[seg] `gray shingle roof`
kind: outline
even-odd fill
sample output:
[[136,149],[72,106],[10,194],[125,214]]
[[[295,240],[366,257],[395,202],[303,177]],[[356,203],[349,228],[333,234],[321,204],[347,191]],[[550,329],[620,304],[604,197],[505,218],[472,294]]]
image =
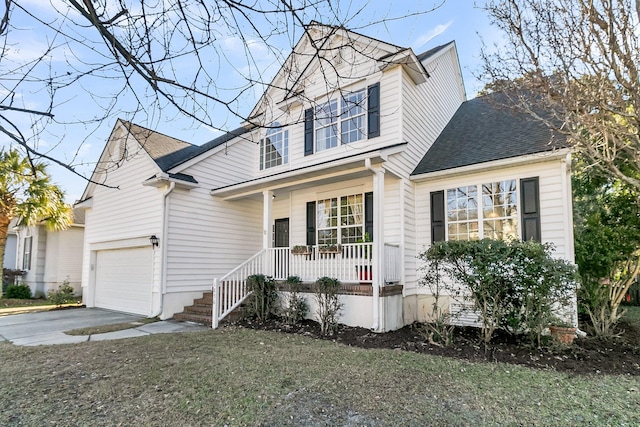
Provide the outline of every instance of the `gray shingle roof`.
[[450,42],[437,46],[426,51],[422,53],[416,55],[419,61],[423,62],[425,60],[434,55],[448,46],[454,43],[454,41],[450,41]]
[[497,95],[490,95],[466,101],[462,104],[412,173],[415,175],[445,170],[497,160],[544,152],[566,147],[565,139],[562,135],[552,132],[546,125],[523,112],[516,112],[496,102]]
[[[226,133],[200,146],[195,145],[160,133],[129,122],[122,120],[124,124],[145,150],[161,169],[164,172],[195,157],[248,132],[249,129],[241,127]],[[182,179],[193,182],[193,178],[184,174],[175,174],[176,177],[182,177]]]

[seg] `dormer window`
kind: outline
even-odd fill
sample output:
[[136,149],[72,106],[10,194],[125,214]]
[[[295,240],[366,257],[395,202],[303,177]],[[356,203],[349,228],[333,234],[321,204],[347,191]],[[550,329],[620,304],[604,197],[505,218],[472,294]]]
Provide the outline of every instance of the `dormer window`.
[[260,141],[260,169],[262,170],[288,163],[289,148],[288,141],[288,130],[285,130],[278,122],[274,122],[267,130],[265,138]]

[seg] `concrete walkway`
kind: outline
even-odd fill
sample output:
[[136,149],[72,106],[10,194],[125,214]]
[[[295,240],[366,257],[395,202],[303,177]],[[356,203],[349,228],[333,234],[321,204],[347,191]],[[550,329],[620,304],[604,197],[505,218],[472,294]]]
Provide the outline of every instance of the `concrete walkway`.
[[140,321],[144,317],[92,308],[78,308],[76,309],[60,310],[12,315],[0,317],[0,341],[6,340],[16,345],[30,346],[77,343],[88,341],[101,341],[143,336],[152,334],[200,331],[209,330],[210,328],[194,324],[169,320],[140,325],[134,328],[100,334],[78,336],[66,335],[63,331],[69,331],[74,329]]

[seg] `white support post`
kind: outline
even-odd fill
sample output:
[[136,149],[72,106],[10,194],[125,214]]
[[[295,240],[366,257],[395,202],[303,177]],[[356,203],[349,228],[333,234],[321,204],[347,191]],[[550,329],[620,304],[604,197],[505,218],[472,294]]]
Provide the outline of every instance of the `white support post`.
[[373,208],[374,212],[373,219],[373,258],[375,261],[372,267],[373,283],[372,281],[373,301],[373,325],[372,329],[375,331],[381,331],[384,327],[381,321],[385,313],[381,310],[380,297],[380,289],[384,282],[384,276],[385,272],[384,263],[384,208],[385,170],[382,168],[375,168],[373,180]]
[[[273,246],[273,236],[272,232],[273,222],[273,213],[272,213],[274,193],[273,191],[265,190],[263,193],[263,249],[267,250]],[[273,264],[268,262],[269,258],[268,254],[264,257],[263,274],[270,275],[270,269]]]
[[212,328],[217,329],[219,325],[219,321],[218,317],[220,297],[219,293],[218,280],[216,277],[213,284],[213,293],[212,316]]

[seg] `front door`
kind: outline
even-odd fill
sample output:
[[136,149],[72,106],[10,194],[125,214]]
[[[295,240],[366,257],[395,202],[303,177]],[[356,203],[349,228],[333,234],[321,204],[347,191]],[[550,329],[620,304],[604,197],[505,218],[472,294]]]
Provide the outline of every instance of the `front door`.
[[[284,218],[282,219],[276,219],[274,226],[274,248],[289,248],[289,218]],[[276,279],[286,279],[289,275],[289,255],[287,250],[277,250],[273,253],[275,254],[274,264],[275,273],[274,275]]]
[[289,247],[289,218],[285,218],[281,219],[275,219],[274,247]]

